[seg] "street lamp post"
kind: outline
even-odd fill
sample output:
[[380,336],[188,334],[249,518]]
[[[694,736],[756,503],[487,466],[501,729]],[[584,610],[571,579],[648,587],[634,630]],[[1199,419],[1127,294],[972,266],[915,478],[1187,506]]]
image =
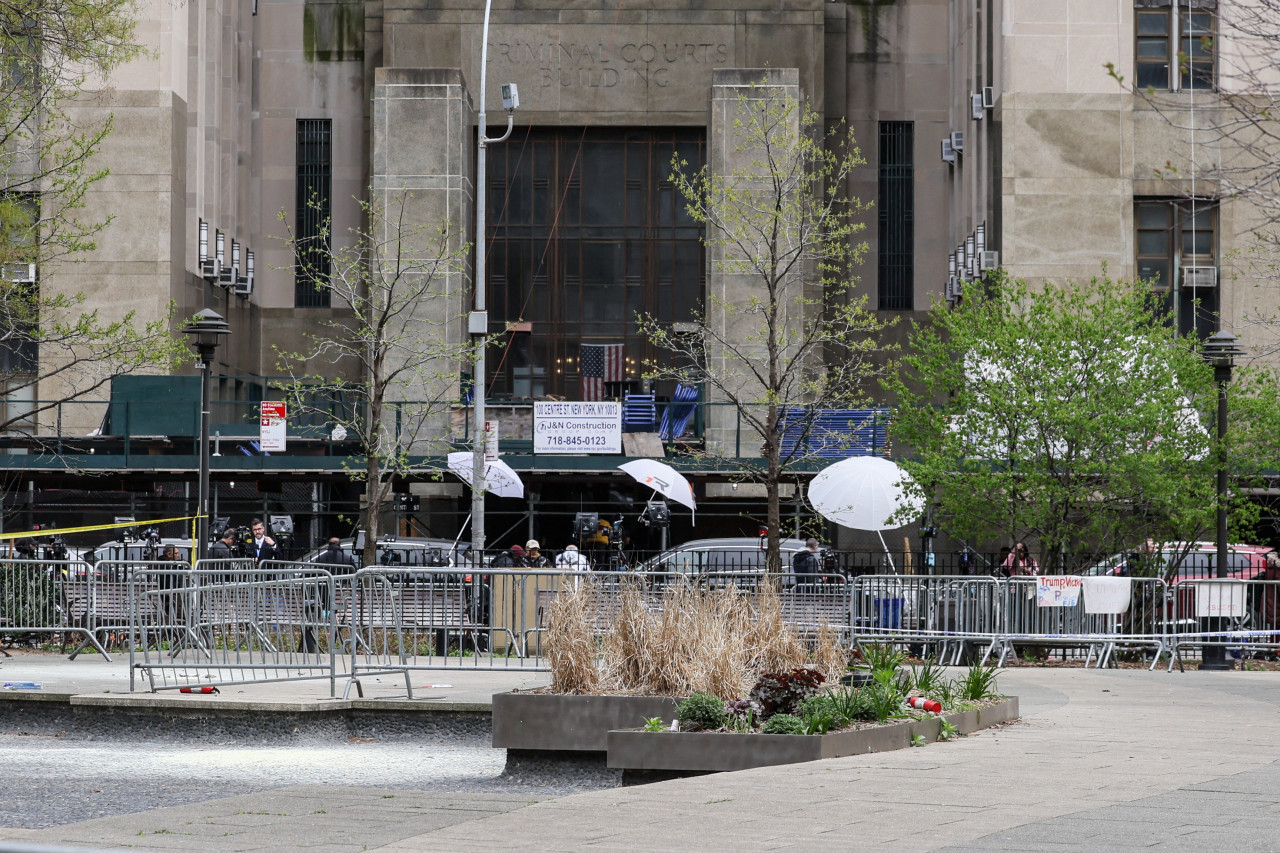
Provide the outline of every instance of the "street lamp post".
[[516,84],[502,84],[503,107],[508,112],[506,133],[496,139],[486,137],[487,124],[486,103],[488,39],[492,0],[486,0],[482,33],[478,125],[478,143],[476,183],[477,215],[475,238],[474,291],[474,309],[469,318],[468,327],[474,351],[472,383],[474,421],[474,436],[472,478],[472,552],[481,556],[485,547],[485,446],[487,435],[485,409],[486,378],[485,341],[488,331],[485,260],[487,144],[505,141],[512,132],[514,119],[513,114],[519,103]]
[[[1216,445],[1216,576],[1220,579],[1228,577],[1228,552],[1227,507],[1228,475],[1226,440],[1228,421],[1228,398],[1227,391],[1236,357],[1244,355],[1245,351],[1239,346],[1237,336],[1225,331],[1218,331],[1207,339],[1202,348],[1202,356],[1214,369],[1214,381],[1217,388]],[[1223,645],[1204,645],[1200,670],[1231,670]],[[1222,623],[1221,617],[1206,620],[1206,629],[1210,631],[1220,630]]]
[[196,541],[193,545],[192,552],[198,560],[207,556],[209,513],[210,479],[210,390],[211,366],[215,352],[223,337],[230,334],[229,324],[217,313],[209,309],[203,309],[194,316],[183,329],[183,333],[189,336],[198,354],[201,373],[201,416],[198,454],[199,468]]

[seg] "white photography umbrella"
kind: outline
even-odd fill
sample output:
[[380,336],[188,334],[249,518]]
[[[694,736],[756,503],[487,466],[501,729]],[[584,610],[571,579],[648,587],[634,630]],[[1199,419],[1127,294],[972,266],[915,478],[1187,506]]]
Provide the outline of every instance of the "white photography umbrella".
[[923,510],[922,501],[904,492],[912,483],[910,477],[894,462],[879,457],[863,456],[843,460],[824,469],[811,482],[808,492],[809,503],[826,519],[846,527],[877,532],[884,548],[889,553],[881,531],[902,526],[901,522],[890,521],[891,517],[904,508],[918,513]]
[[668,465],[653,459],[638,459],[618,466],[640,483],[649,486],[656,492],[693,510],[697,509],[691,485],[684,476]]
[[[490,460],[485,463],[484,480],[484,491],[499,497],[524,497],[524,484],[517,473],[501,460]],[[447,460],[448,468],[469,486],[473,486],[473,454],[469,451],[461,451],[448,454]]]
[[[644,458],[636,460],[617,466],[638,482],[651,488],[657,493],[689,508],[694,515],[694,523],[696,523],[695,501],[692,487],[684,476],[668,465],[653,459]],[[661,550],[666,551],[667,539],[667,529],[665,525],[661,527]]]

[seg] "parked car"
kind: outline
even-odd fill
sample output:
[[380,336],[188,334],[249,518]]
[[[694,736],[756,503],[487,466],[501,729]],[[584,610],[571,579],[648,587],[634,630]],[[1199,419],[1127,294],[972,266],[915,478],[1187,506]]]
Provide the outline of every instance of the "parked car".
[[[410,567],[433,568],[468,564],[466,556],[470,550],[470,542],[431,538],[384,536],[379,538],[376,548],[378,565],[395,568]],[[356,567],[363,567],[363,535],[355,539],[349,538],[340,540],[343,552],[353,557]],[[304,562],[314,563],[327,550],[327,546],[315,551],[305,557]]]
[[[712,583],[732,580],[739,583],[764,576],[766,563],[766,550],[760,538],[746,537],[733,537],[696,540],[684,543],[666,551],[638,565],[636,571],[659,574],[683,575],[693,580],[700,580]],[[795,554],[805,548],[805,539],[783,539],[780,544],[784,586],[793,586],[795,582],[792,560]]]
[[[1191,579],[1217,577],[1217,545],[1211,542],[1189,543],[1168,543],[1145,558],[1137,551],[1115,554],[1084,570],[1084,575],[1168,577],[1176,563],[1176,571],[1171,578],[1174,583]],[[1238,580],[1251,580],[1256,578],[1266,569],[1266,556],[1274,550],[1267,546],[1233,544],[1228,546],[1228,577]]]

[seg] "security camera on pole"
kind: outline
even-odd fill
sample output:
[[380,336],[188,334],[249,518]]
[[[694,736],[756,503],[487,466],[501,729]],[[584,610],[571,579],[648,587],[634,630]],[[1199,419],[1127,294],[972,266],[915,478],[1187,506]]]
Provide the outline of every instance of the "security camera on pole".
[[481,560],[485,545],[485,450],[487,434],[485,414],[486,372],[484,347],[488,329],[486,302],[485,243],[486,211],[486,151],[488,143],[505,141],[511,134],[514,122],[513,114],[519,103],[517,86],[513,83],[502,85],[503,108],[507,111],[507,130],[501,137],[491,139],[486,136],[486,98],[489,27],[492,0],[486,0],[482,36],[478,124],[478,145],[476,191],[477,207],[476,242],[474,272],[474,309],[469,318],[468,327],[474,350],[474,366],[472,380],[474,415],[473,450],[474,456],[472,470],[477,472],[472,481],[472,552]]

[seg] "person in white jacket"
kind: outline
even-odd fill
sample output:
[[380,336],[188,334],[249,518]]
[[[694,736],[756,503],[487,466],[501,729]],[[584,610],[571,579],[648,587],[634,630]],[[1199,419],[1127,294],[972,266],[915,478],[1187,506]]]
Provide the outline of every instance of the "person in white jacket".
[[580,552],[576,544],[569,544],[557,557],[555,563],[556,568],[568,571],[588,571],[592,568],[586,556]]

